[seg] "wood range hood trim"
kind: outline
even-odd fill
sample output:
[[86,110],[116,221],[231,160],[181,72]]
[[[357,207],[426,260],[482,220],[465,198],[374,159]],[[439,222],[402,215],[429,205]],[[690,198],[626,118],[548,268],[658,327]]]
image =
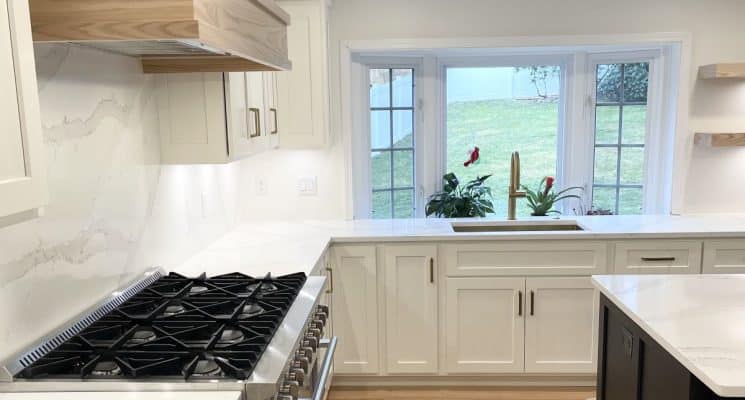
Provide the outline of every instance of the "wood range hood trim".
[[287,32],[290,16],[271,0],[29,0],[33,36],[34,42],[59,43],[74,43],[141,58],[144,73],[260,71],[290,70],[291,64],[288,58]]

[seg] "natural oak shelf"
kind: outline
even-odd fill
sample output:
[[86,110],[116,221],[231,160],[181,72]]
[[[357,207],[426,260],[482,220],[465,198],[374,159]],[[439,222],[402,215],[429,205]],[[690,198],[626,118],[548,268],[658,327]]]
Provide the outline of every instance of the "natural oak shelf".
[[699,69],[699,77],[702,79],[737,78],[745,78],[745,63],[720,63],[718,64],[713,64],[701,66]]
[[745,133],[695,133],[694,142],[696,145],[708,147],[722,147],[745,146]]

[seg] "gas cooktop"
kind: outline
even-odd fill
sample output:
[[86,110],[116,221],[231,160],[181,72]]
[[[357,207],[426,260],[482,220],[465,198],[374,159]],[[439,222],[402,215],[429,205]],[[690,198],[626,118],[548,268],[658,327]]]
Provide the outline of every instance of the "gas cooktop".
[[247,379],[276,331],[306,280],[305,274],[301,273],[277,277],[254,278],[237,273],[208,277],[189,278],[172,273],[157,280],[119,306],[18,373],[15,377],[30,379],[109,379],[163,377],[182,377],[187,380],[230,378]]

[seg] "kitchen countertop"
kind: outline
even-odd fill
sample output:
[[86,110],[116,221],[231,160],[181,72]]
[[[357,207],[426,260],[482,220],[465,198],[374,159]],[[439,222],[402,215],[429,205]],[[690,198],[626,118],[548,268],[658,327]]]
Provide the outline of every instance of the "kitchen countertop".
[[[243,224],[225,235],[172,271],[188,275],[197,275],[205,271],[212,275],[237,271],[256,276],[264,275],[269,272],[276,276],[296,272],[310,272],[331,243],[442,241],[464,240],[611,239],[745,237],[745,214],[714,214],[710,215],[671,216],[616,216],[562,217],[560,221],[567,222],[576,221],[584,230],[577,231],[499,232],[455,233],[450,223],[497,222],[505,223],[505,220],[473,219],[435,219],[365,220],[344,221],[340,220],[293,222],[255,222]],[[552,223],[558,222],[553,218],[542,218]],[[526,221],[541,220],[532,218]]]
[[718,395],[726,397],[745,397],[745,275],[607,275],[593,277],[593,283],[597,288],[686,368]]
[[202,392],[64,392],[32,393],[0,393],[0,400],[99,400],[103,399],[108,400],[241,400],[241,392],[236,391],[206,392]]

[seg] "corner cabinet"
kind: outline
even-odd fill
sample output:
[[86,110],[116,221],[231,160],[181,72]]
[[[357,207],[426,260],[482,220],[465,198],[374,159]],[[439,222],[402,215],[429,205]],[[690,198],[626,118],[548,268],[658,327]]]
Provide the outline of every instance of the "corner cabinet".
[[43,139],[41,127],[37,83],[28,2],[20,0],[2,0],[0,4],[0,82],[0,122],[4,128],[0,132],[0,218],[41,207],[47,202],[46,172]]
[[160,125],[162,163],[172,164],[227,163],[277,147],[279,128],[275,118],[278,113],[276,105],[276,85],[274,72],[233,72],[229,73],[200,73],[166,74],[158,77],[158,105]]
[[293,65],[291,70],[276,73],[279,98],[279,108],[283,111],[278,120],[284,131],[279,142],[282,148],[317,148],[326,146],[329,132],[328,45],[328,0],[285,0],[276,3],[291,16],[292,24],[287,28],[288,52]]

